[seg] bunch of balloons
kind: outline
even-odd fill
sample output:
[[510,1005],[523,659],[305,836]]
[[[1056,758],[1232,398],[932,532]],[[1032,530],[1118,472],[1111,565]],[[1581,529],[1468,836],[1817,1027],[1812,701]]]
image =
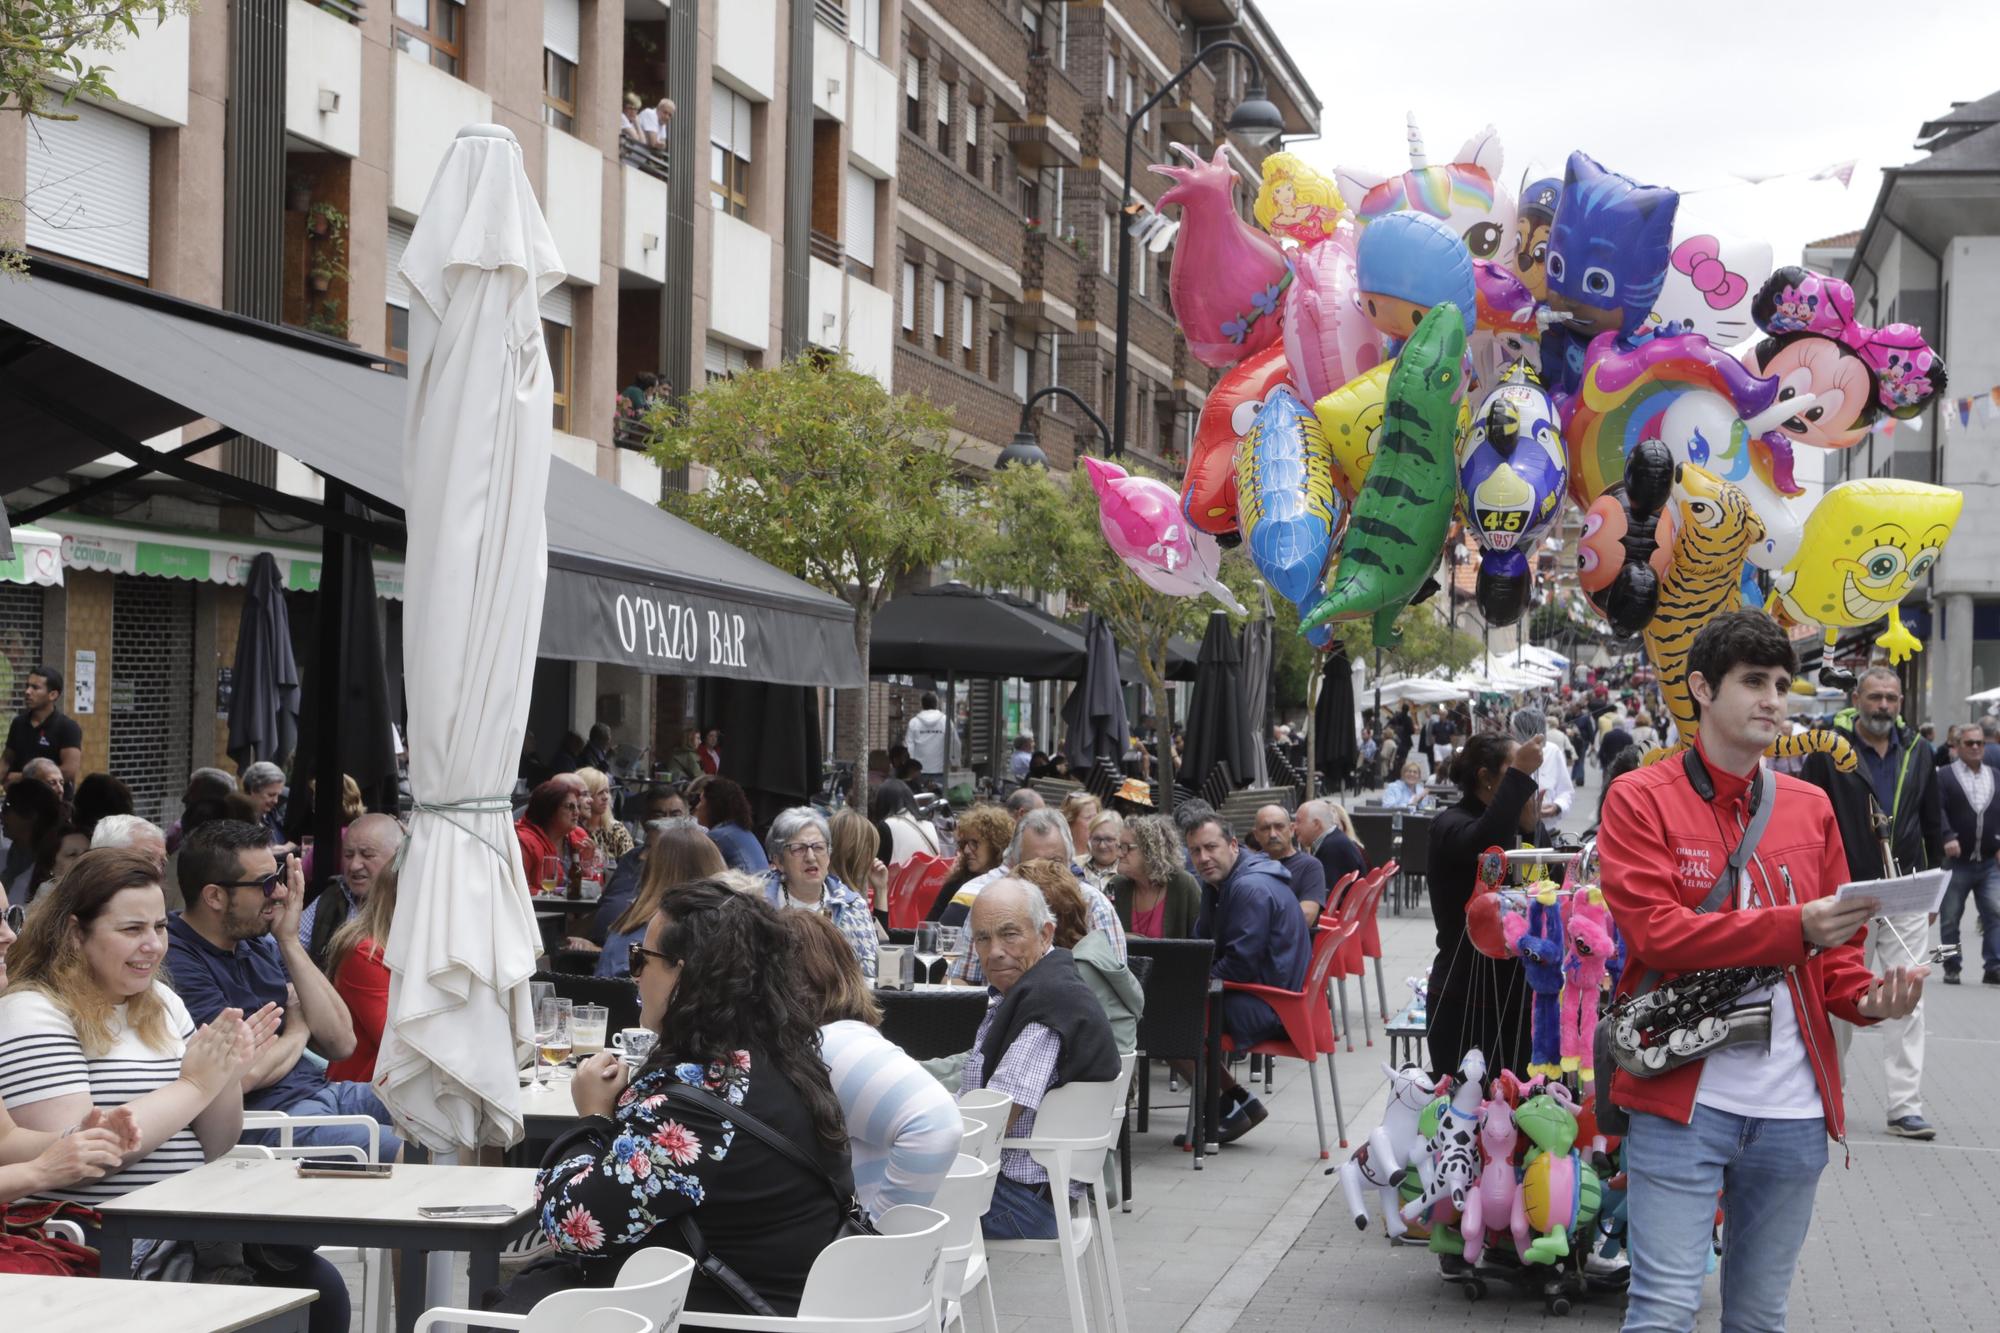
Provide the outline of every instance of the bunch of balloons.
[[1959,516],[1958,493],[1900,479],[1846,482],[1811,505],[1792,474],[1796,448],[1849,449],[1883,417],[1915,418],[1945,390],[1945,365],[1915,326],[1862,324],[1848,283],[1797,267],[1773,268],[1771,248],[1686,224],[1675,189],[1640,183],[1574,151],[1562,175],[1525,182],[1518,200],[1502,185],[1502,145],[1490,126],[1444,164],[1431,164],[1412,116],[1408,170],[1388,176],[1341,168],[1330,178],[1283,151],[1266,158],[1249,223],[1236,210],[1237,177],[1220,146],[1208,162],[1177,144],[1185,163],[1152,168],[1174,180],[1161,202],[1182,210],[1169,295],[1194,357],[1221,373],[1201,413],[1180,493],[1088,460],[1111,544],[1154,588],[1230,600],[1214,577],[1217,544],[1241,543],[1267,584],[1298,606],[1306,633],[1322,645],[1333,621],[1370,617],[1377,645],[1393,643],[1397,614],[1437,590],[1436,569],[1455,522],[1481,551],[1475,602],[1490,625],[1517,622],[1536,601],[1537,551],[1572,502],[1585,517],[1579,564],[1582,589],[1619,636],[1642,633],[1669,661],[1712,614],[1747,602],[1828,634],[1890,618],[1881,642],[1897,662],[1921,646],[1898,620],[1896,606],[1936,561]]

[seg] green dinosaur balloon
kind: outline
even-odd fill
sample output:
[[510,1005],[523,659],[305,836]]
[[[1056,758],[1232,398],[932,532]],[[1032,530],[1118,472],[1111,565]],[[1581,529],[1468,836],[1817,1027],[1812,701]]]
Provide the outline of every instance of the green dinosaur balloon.
[[1335,619],[1373,614],[1373,643],[1384,648],[1396,642],[1395,620],[1435,567],[1454,513],[1456,480],[1455,436],[1466,343],[1463,316],[1450,302],[1432,307],[1404,346],[1389,377],[1383,433],[1374,461],[1356,498],[1329,591],[1302,620],[1303,631]]

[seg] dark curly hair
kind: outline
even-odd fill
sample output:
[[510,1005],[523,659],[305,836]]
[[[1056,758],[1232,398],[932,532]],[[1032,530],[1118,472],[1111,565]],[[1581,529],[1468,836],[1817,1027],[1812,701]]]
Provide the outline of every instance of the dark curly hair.
[[707,826],[712,828],[723,823],[732,822],[747,830],[753,828],[753,817],[750,804],[740,785],[733,780],[719,775],[711,777],[701,790],[700,801],[705,803],[710,816]]
[[726,1061],[737,1049],[752,1050],[771,1065],[804,1101],[823,1145],[830,1151],[846,1151],[848,1130],[821,1056],[815,1001],[808,1001],[800,980],[799,943],[775,909],[712,878],[671,887],[661,896],[659,913],[665,918],[658,950],[683,968],[659,1027],[659,1042],[647,1063],[648,1069]]

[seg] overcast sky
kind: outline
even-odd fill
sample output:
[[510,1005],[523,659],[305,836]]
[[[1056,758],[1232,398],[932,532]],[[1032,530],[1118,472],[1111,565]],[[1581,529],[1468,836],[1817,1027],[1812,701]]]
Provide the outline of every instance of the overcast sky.
[[[1912,144],[1919,124],[2000,88],[2000,4],[1993,0],[1781,3],[1770,0],[1683,0],[1679,4],[1557,0],[1519,7],[1448,0],[1258,0],[1259,6],[1322,101],[1322,137],[1293,148],[1315,166],[1349,165],[1382,173],[1406,169],[1405,114],[1416,112],[1433,163],[1445,162],[1484,124],[1496,124],[1506,150],[1505,186],[1516,194],[1525,168],[1556,176],[1571,149],[1583,149],[1616,172],[1684,191],[1683,214],[1707,226],[1771,240],[1779,263],[1795,262],[1803,243],[1864,225],[1879,187],[1881,167],[1915,160]],[[1822,167],[1850,158],[1860,161],[1849,187],[1804,178]],[[1753,187],[1733,175],[1793,175]]]

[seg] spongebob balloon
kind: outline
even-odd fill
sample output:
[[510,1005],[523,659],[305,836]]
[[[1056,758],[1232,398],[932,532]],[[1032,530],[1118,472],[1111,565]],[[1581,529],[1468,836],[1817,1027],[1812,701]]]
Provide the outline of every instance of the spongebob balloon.
[[1964,503],[1961,492],[1914,481],[1870,478],[1846,482],[1829,489],[1806,520],[1796,558],[1774,577],[1769,609],[1789,623],[1822,625],[1830,648],[1841,628],[1863,627],[1887,615],[1890,627],[1875,642],[1887,650],[1891,664],[1903,662],[1923,646],[1900,622],[1898,604],[1932,568],[1953,531]]

